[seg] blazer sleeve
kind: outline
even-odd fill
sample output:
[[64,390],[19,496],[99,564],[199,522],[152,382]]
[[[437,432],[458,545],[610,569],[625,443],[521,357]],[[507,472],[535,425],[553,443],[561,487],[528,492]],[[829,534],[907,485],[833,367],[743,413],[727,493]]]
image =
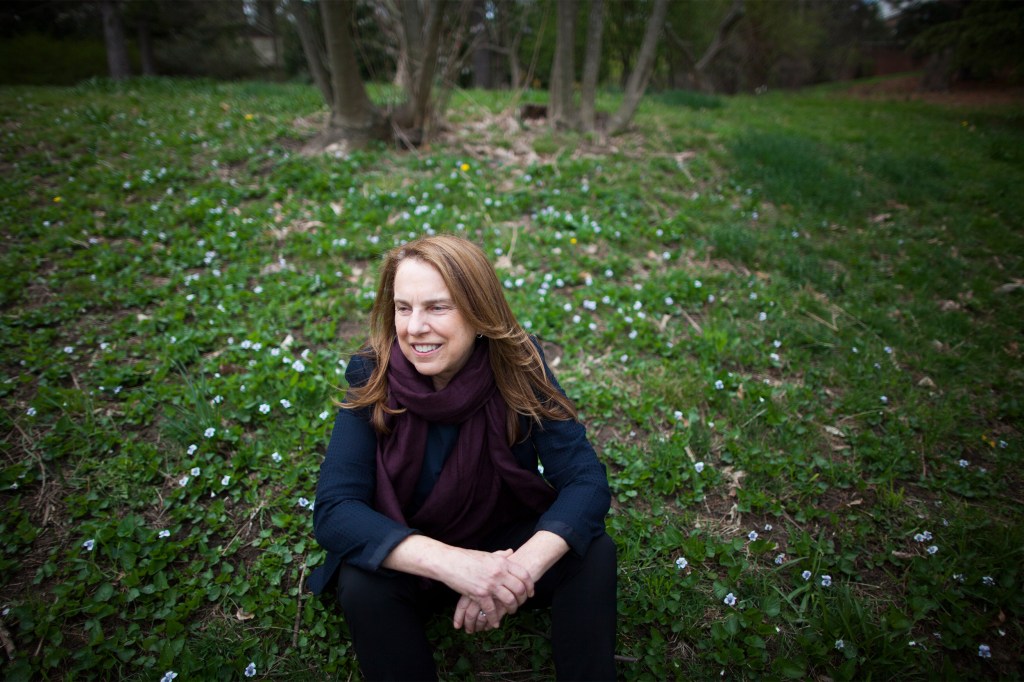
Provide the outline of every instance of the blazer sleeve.
[[[341,560],[360,568],[375,571],[396,545],[415,531],[374,510],[372,505],[375,492],[377,435],[369,421],[369,411],[341,409],[338,414],[318,479],[313,521],[315,538],[320,545],[330,553],[340,556]],[[350,386],[363,385],[369,379],[374,363],[366,357],[356,355],[345,372]]]
[[[591,542],[605,532],[605,517],[610,507],[611,498],[605,467],[598,459],[595,451],[587,437],[585,427],[577,420],[545,420],[539,425],[534,425],[531,438],[543,468],[543,475],[557,490],[557,497],[553,504],[539,519],[535,530],[547,530],[563,538],[574,552],[580,555],[585,554]],[[564,393],[545,361],[545,370],[549,379],[560,392]]]

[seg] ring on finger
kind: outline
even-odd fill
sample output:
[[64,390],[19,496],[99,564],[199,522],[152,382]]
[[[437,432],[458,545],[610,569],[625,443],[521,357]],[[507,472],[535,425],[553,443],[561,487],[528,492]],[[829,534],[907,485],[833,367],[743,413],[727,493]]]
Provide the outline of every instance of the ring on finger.
[[485,618],[487,617],[487,613],[483,610],[480,610],[478,616],[478,618]]

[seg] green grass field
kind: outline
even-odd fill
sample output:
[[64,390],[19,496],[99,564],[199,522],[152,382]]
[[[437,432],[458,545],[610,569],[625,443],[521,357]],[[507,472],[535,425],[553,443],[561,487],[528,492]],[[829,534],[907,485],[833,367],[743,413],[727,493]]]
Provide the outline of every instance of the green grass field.
[[[316,479],[350,354],[360,347],[380,254],[402,240],[437,231],[464,233],[492,255],[514,311],[541,340],[563,386],[576,402],[608,471],[614,497],[608,527],[620,550],[619,647],[622,679],[1013,679],[1021,677],[1023,648],[1024,454],[1024,107],[969,108],[852,97],[839,88],[726,99],[667,92],[644,100],[633,131],[610,141],[525,128],[506,112],[511,96],[470,91],[456,94],[447,131],[428,149],[303,158],[297,151],[324,117],[315,89],[300,86],[148,80],[0,90],[2,215],[0,563],[4,679],[158,679],[168,670],[186,679],[241,679],[251,662],[259,679],[348,679],[359,672],[338,610],[300,592],[304,577],[323,559],[310,525]],[[551,679],[545,613],[521,613],[499,632],[472,639],[435,623],[439,668],[446,679]]]

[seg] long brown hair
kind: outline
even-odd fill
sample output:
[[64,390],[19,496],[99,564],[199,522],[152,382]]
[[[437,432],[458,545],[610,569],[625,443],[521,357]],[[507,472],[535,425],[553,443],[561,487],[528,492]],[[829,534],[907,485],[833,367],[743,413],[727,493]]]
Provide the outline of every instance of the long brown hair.
[[441,276],[453,299],[455,306],[474,330],[488,339],[490,362],[497,386],[508,407],[507,428],[510,445],[520,440],[519,415],[526,416],[537,424],[543,419],[567,420],[577,418],[575,407],[548,379],[538,350],[509,307],[494,270],[481,249],[471,242],[453,235],[438,235],[417,240],[389,251],[383,259],[377,292],[370,316],[370,329],[367,354],[375,360],[376,365],[366,385],[350,389],[342,408],[350,409],[371,407],[371,422],[378,432],[385,433],[387,415],[395,412],[387,407],[389,359],[395,339],[394,281],[399,264],[405,259],[413,258],[433,266]]

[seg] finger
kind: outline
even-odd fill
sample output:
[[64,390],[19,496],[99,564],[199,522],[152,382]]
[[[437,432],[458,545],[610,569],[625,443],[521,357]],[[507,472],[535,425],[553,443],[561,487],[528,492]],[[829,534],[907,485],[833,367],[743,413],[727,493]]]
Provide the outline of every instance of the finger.
[[490,619],[493,618],[493,611],[489,613],[481,610],[477,614],[477,616],[474,620],[474,632],[482,632],[488,628]]
[[463,595],[459,600],[456,607],[453,618],[453,625],[456,630],[464,627],[470,619],[469,615],[474,613],[472,608],[476,604],[469,598]]
[[482,630],[498,624],[502,616],[505,612],[503,605],[498,601],[489,596],[480,601],[480,608],[484,616],[477,619],[478,630]]
[[[534,596],[535,584],[533,578],[529,571],[524,567],[513,560],[505,561],[504,568],[507,580],[503,581],[515,593],[523,598]],[[510,586],[516,586],[515,590]]]
[[508,573],[514,576],[525,584],[528,592],[532,595],[534,588],[534,581],[532,576],[526,568],[514,561],[509,561],[507,564],[507,569]]
[[493,619],[493,623],[489,622],[487,626],[487,630],[495,630],[499,628],[503,619],[505,614],[495,614],[497,618]]
[[514,612],[526,599],[525,590],[519,595],[508,587],[502,586],[493,597],[504,607],[507,612]]
[[467,632],[473,634],[490,629],[492,622],[501,618],[500,607],[496,605],[493,609],[489,611],[479,608],[479,604],[474,603],[467,613]]
[[533,593],[532,585],[510,573],[507,574],[502,582],[501,589],[494,593],[507,606],[512,606],[508,600],[510,594],[515,601],[517,606],[523,604]]

